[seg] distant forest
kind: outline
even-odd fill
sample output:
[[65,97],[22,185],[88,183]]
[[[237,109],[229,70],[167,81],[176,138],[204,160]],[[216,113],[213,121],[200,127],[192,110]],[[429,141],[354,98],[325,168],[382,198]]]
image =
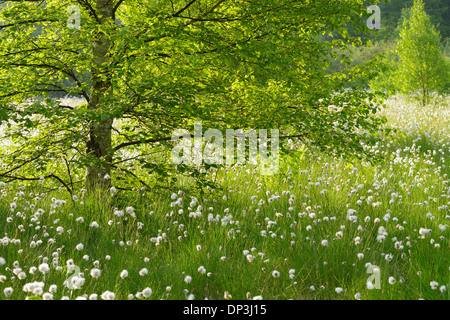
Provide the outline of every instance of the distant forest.
[[[398,35],[398,33],[394,31],[408,13],[408,9],[412,7],[414,0],[392,0],[385,3],[380,3],[379,5],[381,12],[382,26],[378,36],[386,39],[394,37]],[[430,16],[432,22],[440,32],[443,41],[450,37],[450,1],[446,0],[424,0],[426,13]]]

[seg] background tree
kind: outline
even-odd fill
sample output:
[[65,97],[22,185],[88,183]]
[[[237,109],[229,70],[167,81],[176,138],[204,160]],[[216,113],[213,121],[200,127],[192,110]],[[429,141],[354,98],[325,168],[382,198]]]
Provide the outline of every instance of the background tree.
[[[336,56],[335,49],[362,42],[347,35],[348,23],[365,30],[360,16],[367,15],[363,1],[294,0],[196,0],[146,1],[137,0],[5,1],[0,15],[0,81],[0,120],[4,125],[2,141],[10,147],[0,151],[0,179],[25,181],[47,179],[58,181],[70,192],[83,183],[89,188],[93,186],[109,187],[112,181],[103,177],[113,176],[115,186],[126,190],[140,186],[150,187],[158,181],[166,182],[176,178],[168,157],[171,134],[175,128],[192,129],[194,120],[203,120],[203,128],[234,128],[281,129],[285,137],[296,138],[330,151],[349,156],[362,156],[371,153],[364,145],[373,143],[373,134],[385,120],[374,116],[379,106],[373,95],[364,89],[367,79],[373,75],[375,68],[358,66],[350,72],[327,74],[326,69],[330,65],[329,56]],[[76,4],[81,8],[81,29],[67,28],[67,6]],[[75,106],[65,105],[53,98],[55,93],[82,97],[84,101]],[[340,36],[323,42],[320,36],[333,32]],[[342,62],[348,63],[350,58],[343,55]],[[188,172],[195,176],[196,169],[190,168]]]
[[[385,39],[398,36],[399,32],[395,31],[402,18],[402,11],[406,8],[410,8],[414,5],[414,0],[391,0],[382,2],[379,4],[382,14],[382,27],[379,33],[374,33]],[[431,23],[436,26],[441,35],[444,39],[450,37],[450,3],[446,0],[428,0],[424,2],[425,10],[430,17]]]
[[449,66],[444,56],[439,33],[434,27],[424,9],[424,4],[422,0],[415,0],[408,18],[404,20],[397,49],[397,53],[399,58],[399,67],[395,78],[397,81],[401,90],[406,93],[410,93],[413,91],[420,90],[421,100],[424,106],[428,104],[430,99],[430,94],[434,91],[440,91],[445,85],[449,76]]

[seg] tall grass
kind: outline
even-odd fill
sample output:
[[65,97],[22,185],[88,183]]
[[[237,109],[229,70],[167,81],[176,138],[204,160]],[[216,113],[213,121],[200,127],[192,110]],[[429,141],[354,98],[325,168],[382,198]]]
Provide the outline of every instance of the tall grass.
[[[278,176],[262,176],[252,167],[219,168],[215,173],[223,192],[212,190],[210,195],[196,201],[184,193],[130,193],[82,195],[75,202],[61,191],[43,195],[38,185],[24,190],[17,183],[0,187],[0,256],[6,261],[0,268],[0,299],[9,298],[2,293],[7,288],[14,289],[10,299],[51,297],[43,294],[54,283],[58,291],[52,293],[53,299],[70,298],[100,298],[105,291],[113,291],[116,299],[143,298],[142,291],[148,287],[152,289],[151,299],[223,299],[226,291],[235,299],[260,296],[264,299],[356,299],[425,299],[449,299],[450,263],[449,228],[450,183],[448,178],[450,163],[450,108],[448,98],[439,105],[425,109],[393,99],[384,113],[389,119],[389,125],[399,130],[395,140],[381,140],[376,148],[386,158],[382,164],[373,166],[365,162],[350,164],[344,160],[320,154],[308,153],[305,157],[282,162]],[[70,258],[79,267],[85,280],[81,288],[72,290],[63,284],[69,276],[66,264]],[[367,284],[369,263],[380,268],[381,288],[369,290]],[[23,292],[24,285],[35,281],[43,282],[43,291]],[[47,260],[50,267],[48,274],[30,273],[30,267],[38,267]],[[99,279],[89,275],[96,260],[101,271]],[[125,268],[129,276],[123,279],[119,276]],[[139,275],[142,268],[147,268],[149,274]],[[187,275],[192,276],[192,283],[184,282]],[[127,207],[133,207],[134,214],[126,213]],[[198,271],[202,265],[207,270],[204,274]],[[83,250],[76,250],[77,244],[83,244]],[[124,216],[114,215],[123,210]],[[80,216],[85,222],[76,222]],[[42,208],[44,213],[35,215]]]

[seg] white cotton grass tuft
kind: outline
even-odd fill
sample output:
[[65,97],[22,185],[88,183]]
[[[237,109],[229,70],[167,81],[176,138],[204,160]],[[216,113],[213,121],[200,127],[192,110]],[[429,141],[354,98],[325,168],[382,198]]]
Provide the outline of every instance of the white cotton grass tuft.
[[43,274],[47,274],[50,270],[49,265],[47,263],[43,263],[40,265],[39,266],[38,270]]
[[53,284],[52,286],[51,284],[48,291],[53,294],[57,293],[57,285]]
[[433,290],[437,290],[438,286],[439,286],[438,282],[434,281],[431,281],[430,284],[431,289]]
[[146,288],[142,291],[142,294],[144,298],[149,298],[152,294],[152,289],[148,287]]
[[136,217],[136,215],[134,211],[134,208],[132,207],[127,207],[125,211],[127,211],[125,212],[134,218]]
[[128,271],[127,270],[123,270],[120,274],[120,276],[123,280],[124,279],[128,277]]
[[115,294],[112,292],[110,291],[106,291],[102,293],[101,298],[103,300],[115,300]]
[[99,228],[99,224],[95,221],[93,221],[90,225],[91,228]]
[[206,268],[204,266],[200,266],[198,269],[198,272],[202,274],[205,274],[206,272]]
[[144,268],[140,270],[139,273],[139,274],[141,277],[147,275],[148,273],[148,269],[146,268]]
[[342,289],[344,288],[339,287],[335,288],[336,293],[340,294],[341,293],[345,290]]
[[11,298],[12,295],[14,291],[13,288],[9,287],[8,287],[4,289],[3,292],[4,296],[8,299]]
[[99,278],[101,274],[101,270],[97,268],[92,268],[94,269],[91,269],[90,273],[91,277],[95,278]]
[[53,300],[53,295],[51,293],[47,292],[48,293],[44,293],[42,296],[42,299],[45,300]]

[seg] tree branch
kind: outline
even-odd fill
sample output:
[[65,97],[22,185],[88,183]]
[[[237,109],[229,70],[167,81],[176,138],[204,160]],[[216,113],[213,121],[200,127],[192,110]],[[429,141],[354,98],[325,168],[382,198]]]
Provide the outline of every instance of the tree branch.
[[5,28],[10,27],[27,24],[31,23],[46,22],[56,22],[60,20],[54,19],[34,19],[36,20],[32,20],[20,21],[18,22],[1,25],[0,26],[0,30]]
[[186,6],[181,9],[171,16],[172,17],[176,17],[180,16],[180,14],[187,10],[190,6],[194,4],[197,0],[191,0]]
[[132,172],[126,169],[120,167],[114,166],[111,167],[118,168],[122,171],[123,171],[128,174],[134,177],[135,178],[143,185],[149,190],[151,190],[151,188],[142,180],[135,174]]
[[99,23],[101,23],[99,18],[98,17],[96,12],[92,6],[90,5],[88,1],[82,0],[77,0],[77,1],[80,5],[84,7],[89,11],[91,16],[93,16],[95,20]]
[[39,64],[19,63],[9,63],[9,65],[14,66],[23,66],[28,67],[43,68],[47,68],[60,71],[61,72],[67,75],[75,81],[77,85],[80,89],[83,96],[89,104],[90,99],[86,91],[82,89],[83,85],[82,84],[75,75],[72,71],[68,70],[55,66],[44,63]]
[[113,9],[113,15],[115,18],[115,14],[118,9],[120,6],[124,1],[125,0],[119,0],[116,4]]
[[[13,180],[26,181],[38,181],[42,179],[40,178],[32,178],[22,177],[11,175],[0,175],[3,177],[8,178]],[[59,181],[72,196],[73,194],[73,192],[67,184],[59,177],[54,174],[52,174],[45,176],[44,179],[51,178],[53,178]]]
[[[142,140],[136,141],[127,142],[117,145],[114,149],[114,151],[117,151],[121,149],[126,147],[131,146],[149,143],[154,143],[164,141],[169,141],[173,138],[171,137],[165,137],[167,138],[153,139],[148,139],[141,141]],[[183,137],[178,137],[181,138]]]

